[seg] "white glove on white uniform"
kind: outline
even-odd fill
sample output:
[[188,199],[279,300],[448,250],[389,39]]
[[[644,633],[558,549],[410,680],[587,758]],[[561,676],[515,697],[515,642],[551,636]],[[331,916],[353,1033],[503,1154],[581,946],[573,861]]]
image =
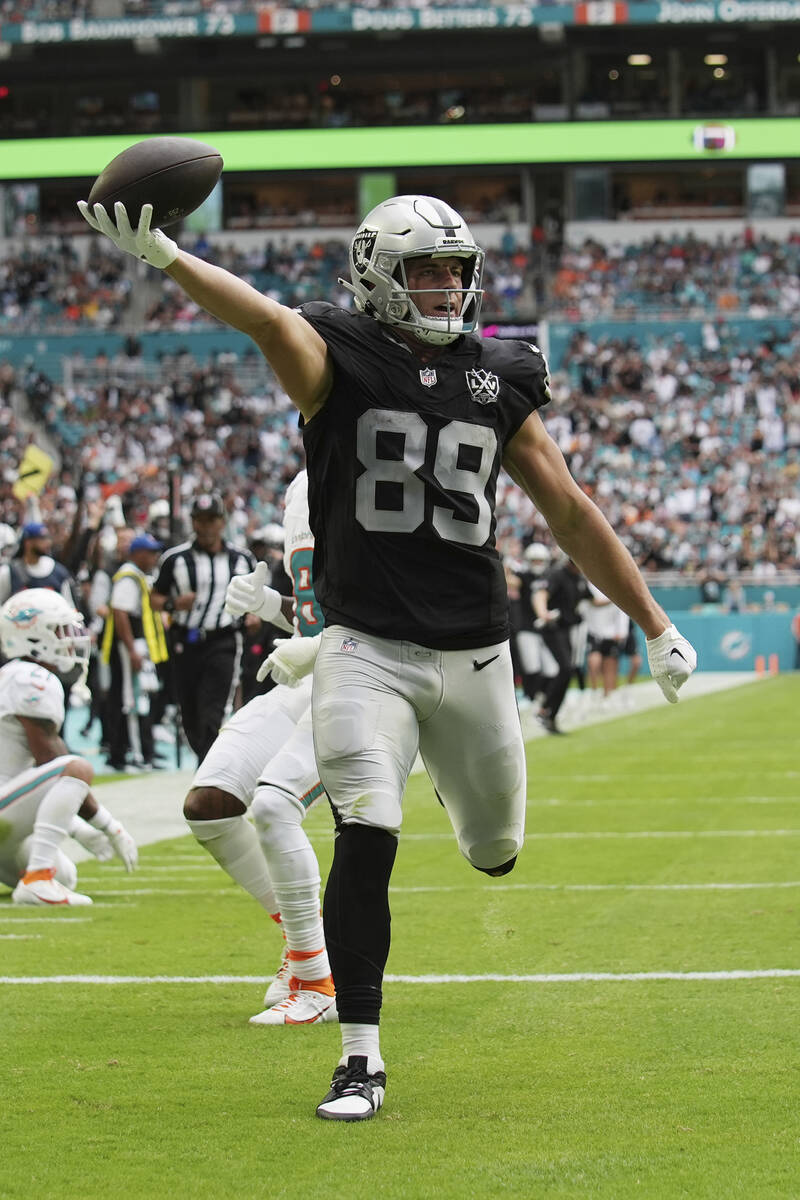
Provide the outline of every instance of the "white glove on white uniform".
[[68,829],[68,834],[85,849],[101,862],[110,860],[114,853],[110,840],[103,831],[96,829],[81,818],[75,815],[70,822]]
[[143,204],[137,229],[133,230],[124,204],[117,202],[114,206],[115,224],[102,204],[95,204],[92,211],[86,201],[78,201],[78,209],[91,228],[108,236],[118,248],[160,269],[167,267],[177,259],[179,247],[159,229],[150,230],[153,208],[150,204]]
[[115,853],[122,861],[126,869],[130,874],[136,867],[138,862],[138,849],[133,838],[119,822],[115,822],[104,831],[114,849]]
[[225,610],[234,617],[240,617],[248,613],[254,613],[263,620],[272,623],[281,613],[282,596],[274,589],[266,585],[268,566],[266,562],[260,561],[253,572],[234,576],[230,581],[226,589]]
[[297,687],[306,676],[313,670],[320,645],[321,634],[311,637],[297,637],[279,640],[272,652],[261,665],[257,673],[257,681],[263,681],[269,673],[276,684],[292,687]]
[[651,674],[670,703],[676,703],[678,699],[677,691],[695,670],[697,663],[697,654],[691,644],[681,636],[673,624],[658,637],[646,640],[648,663]]

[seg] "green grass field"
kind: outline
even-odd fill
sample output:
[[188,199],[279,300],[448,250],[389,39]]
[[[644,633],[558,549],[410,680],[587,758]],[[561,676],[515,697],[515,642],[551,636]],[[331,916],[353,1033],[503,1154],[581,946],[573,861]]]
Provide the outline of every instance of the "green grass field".
[[[136,876],[112,865],[82,864],[81,887],[95,897],[95,908],[56,912],[12,908],[7,892],[0,897],[2,1087],[1,1200],[57,1195],[62,1200],[348,1196],[448,1200],[467,1197],[746,1198],[800,1197],[800,977],[765,973],[800,970],[800,760],[797,737],[800,676],[784,676],[608,723],[529,745],[529,839],[513,875],[491,881],[461,860],[425,777],[412,779],[393,887],[393,943],[384,1003],[383,1048],[388,1074],[387,1105],[377,1118],[360,1126],[321,1122],[313,1114],[339,1055],[337,1027],[254,1029],[247,1024],[279,959],[279,932],[189,838],[144,848]],[[325,875],[330,856],[330,816],[320,808],[307,821]],[[16,977],[86,976],[87,982],[12,983]],[[90,977],[132,977],[133,982],[100,983]]]

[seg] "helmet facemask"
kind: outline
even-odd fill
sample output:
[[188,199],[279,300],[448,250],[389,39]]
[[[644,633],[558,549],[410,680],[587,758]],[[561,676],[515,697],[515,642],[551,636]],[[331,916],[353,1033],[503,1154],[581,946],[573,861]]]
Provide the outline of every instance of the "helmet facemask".
[[55,669],[62,680],[72,682],[85,679],[88,669],[91,640],[81,615],[58,593],[45,589],[27,589],[9,598],[0,611],[0,642],[6,658],[27,658]]
[[[421,196],[402,196],[385,202],[368,214],[351,243],[350,258],[352,284],[339,280],[355,295],[357,308],[382,322],[410,332],[422,342],[431,345],[445,345],[476,328],[483,294],[481,286],[484,256],[459,214],[441,201]],[[406,263],[419,258],[455,258],[463,260],[461,287],[410,290]],[[444,296],[448,304],[448,315],[440,317],[423,315],[414,299],[425,292]],[[455,294],[462,298],[459,314],[450,312],[450,298]]]

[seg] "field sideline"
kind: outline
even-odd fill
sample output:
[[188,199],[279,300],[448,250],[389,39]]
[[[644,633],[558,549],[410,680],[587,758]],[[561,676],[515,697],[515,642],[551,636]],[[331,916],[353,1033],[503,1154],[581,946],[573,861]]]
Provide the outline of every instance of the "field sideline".
[[[189,838],[144,846],[136,876],[109,864],[81,863],[81,887],[95,898],[94,908],[54,912],[12,908],[7,891],[0,895],[0,976],[5,1114],[0,1161],[0,1200],[52,1193],[66,1200],[293,1197],[319,1193],[373,1195],[395,1200],[507,1197],[796,1198],[800,1193],[799,1073],[800,1011],[800,817],[797,733],[800,675],[785,675],[574,731],[568,737],[530,742],[528,838],[515,873],[495,882],[475,873],[459,856],[425,776],[412,778],[392,891],[393,943],[385,994],[383,1041],[388,1073],[387,1108],[363,1127],[323,1123],[312,1115],[338,1057],[337,1028],[254,1029],[246,1025],[279,958],[278,931]],[[319,806],[307,819],[324,877],[330,857],[330,817]]]

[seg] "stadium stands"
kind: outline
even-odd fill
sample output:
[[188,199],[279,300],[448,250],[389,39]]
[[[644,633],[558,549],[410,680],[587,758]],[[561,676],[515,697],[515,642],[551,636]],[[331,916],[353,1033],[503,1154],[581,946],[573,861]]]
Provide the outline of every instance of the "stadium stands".
[[800,233],[781,241],[745,228],[742,234],[729,240],[708,241],[689,233],[679,238],[659,237],[635,246],[616,245],[608,247],[589,240],[580,247],[566,247],[552,281],[550,313],[577,319],[648,314],[683,314],[703,320],[709,312],[756,317],[778,316],[796,312],[800,298]]
[[[731,240],[662,239],[624,248],[589,243],[566,247],[553,272],[553,316],[570,318],[571,335],[553,363],[553,402],[545,421],[584,487],[600,504],[642,567],[693,576],[704,567],[769,579],[796,569],[800,550],[800,333],[776,334],[762,316],[787,314],[799,296],[800,239],[742,235]],[[248,344],[217,351],[199,336],[215,326],[167,280],[147,274],[137,286],[139,323],[132,319],[130,275],[94,238],[82,258],[67,241],[13,254],[0,264],[3,329],[108,327],[128,336],[119,353],[69,357],[60,375],[38,360],[2,368],[4,449],[13,462],[26,442],[11,407],[20,397],[55,451],[84,471],[90,498],[121,491],[133,523],[146,523],[149,504],[167,494],[168,471],[179,469],[186,496],[224,479],[237,500],[234,534],[243,540],[256,527],[279,518],[282,491],[303,457],[294,415],[262,358]],[[324,295],[345,304],[349,295],[336,284],[346,246],[334,237],[296,242],[281,238],[248,245],[201,240],[193,247],[288,304]],[[488,309],[519,318],[531,298],[528,258],[511,245],[490,253]],[[512,556],[523,543],[546,536],[540,518],[519,491],[502,483],[498,542]],[[67,537],[75,500],[62,481],[42,496],[42,510],[58,537]],[[657,321],[633,323],[632,313],[680,314],[691,339]],[[11,496],[12,472],[3,485],[1,520],[19,526],[22,507]],[[141,351],[155,333],[187,333],[185,347]],[[741,312],[761,334],[743,338],[734,319]],[[589,313],[618,319],[603,326],[581,319]]]
[[119,253],[109,253],[94,239],[82,261],[73,244],[64,239],[57,242],[37,245],[22,243],[0,258],[0,333],[67,331],[81,328],[102,330],[118,326],[130,302],[130,278]]
[[[77,253],[76,242],[63,239],[16,251],[0,259],[0,332],[23,333],[30,331],[56,333],[125,328],[128,332],[197,328],[214,323],[167,279],[146,278],[136,284],[142,291],[154,297],[132,325],[130,318],[132,277],[130,261],[112,248],[107,252],[98,238],[82,238],[83,258]],[[342,238],[295,241],[283,235],[269,238],[249,249],[237,246],[233,239],[211,245],[204,239],[193,248],[203,256],[241,275],[259,290],[291,306],[325,295],[335,303],[349,304],[349,294],[336,283],[347,259],[347,242]],[[529,281],[530,253],[516,247],[513,236],[509,248],[490,251],[487,257],[485,310],[496,318],[512,318]]]

